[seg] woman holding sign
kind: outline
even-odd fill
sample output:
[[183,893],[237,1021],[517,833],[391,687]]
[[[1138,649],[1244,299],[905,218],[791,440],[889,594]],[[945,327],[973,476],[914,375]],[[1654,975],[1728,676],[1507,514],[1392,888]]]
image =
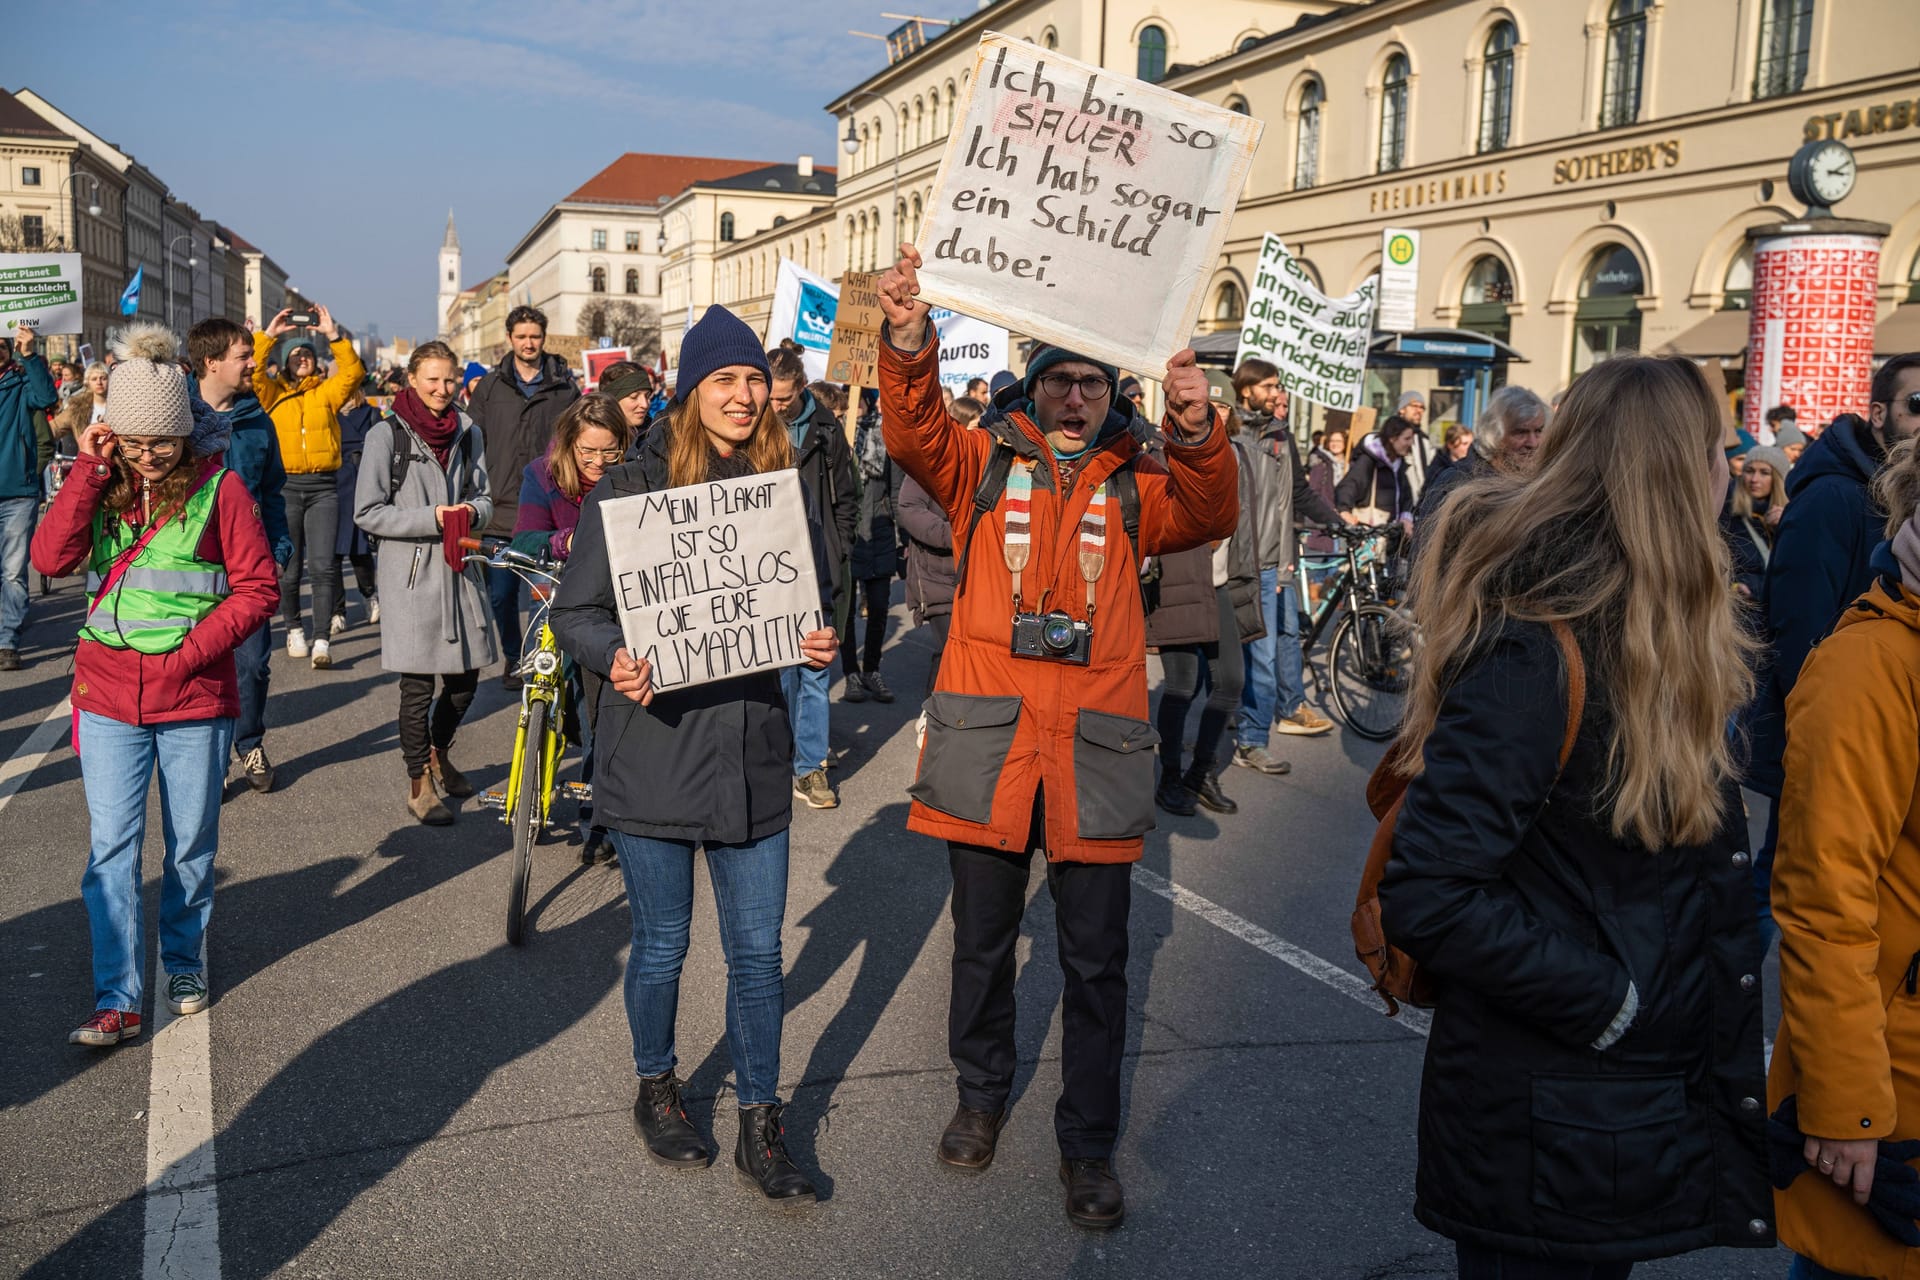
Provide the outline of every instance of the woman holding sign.
[[[675,403],[642,443],[637,460],[612,469],[585,501],[550,622],[564,650],[611,686],[601,694],[595,738],[595,821],[607,828],[618,854],[632,914],[633,941],[624,984],[639,1087],[633,1117],[651,1158],[671,1168],[704,1167],[713,1154],[682,1106],[674,1048],[680,973],[689,943],[696,847],[704,849],[728,965],[727,1034],[740,1106],[735,1168],[772,1205],[812,1204],[816,1190],[784,1150],[778,1083],[784,995],[780,933],[786,902],[793,738],[777,666],[709,682],[656,691],[651,662],[628,651],[617,607],[601,504],[630,496],[781,471],[793,467],[793,447],[784,419],[770,407],[770,369],[755,333],[729,311],[715,305],[688,333],[682,348]],[[814,669],[826,668],[839,646],[832,628],[804,635],[801,656]]]

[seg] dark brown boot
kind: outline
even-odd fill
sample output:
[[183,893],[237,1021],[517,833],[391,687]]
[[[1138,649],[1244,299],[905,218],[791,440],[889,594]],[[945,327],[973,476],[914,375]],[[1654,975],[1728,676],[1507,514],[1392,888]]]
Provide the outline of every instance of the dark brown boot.
[[960,1105],[941,1136],[937,1148],[937,1156],[943,1163],[968,1172],[984,1171],[993,1161],[997,1144],[997,1138],[1005,1118],[1005,1110],[990,1113]]
[[454,815],[441,801],[429,775],[410,779],[408,810],[423,824],[439,826],[450,825],[454,822]]
[[1069,1220],[1079,1226],[1100,1230],[1110,1230],[1122,1224],[1125,1210],[1122,1186],[1112,1172],[1111,1160],[1105,1159],[1063,1159],[1060,1166],[1060,1178],[1065,1188],[1065,1210]]

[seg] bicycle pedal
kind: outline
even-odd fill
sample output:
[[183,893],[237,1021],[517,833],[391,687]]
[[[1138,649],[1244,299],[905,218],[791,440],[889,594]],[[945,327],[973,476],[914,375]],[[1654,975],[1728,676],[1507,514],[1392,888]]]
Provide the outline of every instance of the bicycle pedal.
[[479,800],[482,807],[504,810],[506,806],[507,800],[504,791],[490,790],[480,794]]
[[593,796],[593,789],[591,784],[576,782],[561,783],[561,791],[570,798],[583,803],[591,803]]

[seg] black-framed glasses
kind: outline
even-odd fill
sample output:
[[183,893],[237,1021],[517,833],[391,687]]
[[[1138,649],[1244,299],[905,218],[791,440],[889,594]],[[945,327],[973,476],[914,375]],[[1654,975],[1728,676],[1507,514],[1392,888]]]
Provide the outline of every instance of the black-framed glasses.
[[150,457],[160,461],[176,456],[182,444],[178,439],[162,439],[143,443],[122,437],[116,437],[117,446],[120,452],[129,457],[141,458]]
[[1041,375],[1038,380],[1038,386],[1052,398],[1063,399],[1077,386],[1084,401],[1094,401],[1102,399],[1111,394],[1111,385],[1103,375],[1087,375],[1076,377],[1063,373],[1050,372]]

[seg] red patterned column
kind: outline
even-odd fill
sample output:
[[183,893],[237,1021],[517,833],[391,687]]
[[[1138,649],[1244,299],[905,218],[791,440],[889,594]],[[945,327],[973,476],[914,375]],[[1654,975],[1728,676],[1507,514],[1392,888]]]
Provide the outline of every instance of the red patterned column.
[[1867,412],[1876,315],[1876,289],[1882,238],[1867,234],[1823,233],[1811,230],[1757,236],[1754,249],[1751,319],[1745,369],[1744,427],[1758,439],[1763,435],[1765,411],[1779,404],[1792,405],[1802,426],[1816,431],[1842,412]]

